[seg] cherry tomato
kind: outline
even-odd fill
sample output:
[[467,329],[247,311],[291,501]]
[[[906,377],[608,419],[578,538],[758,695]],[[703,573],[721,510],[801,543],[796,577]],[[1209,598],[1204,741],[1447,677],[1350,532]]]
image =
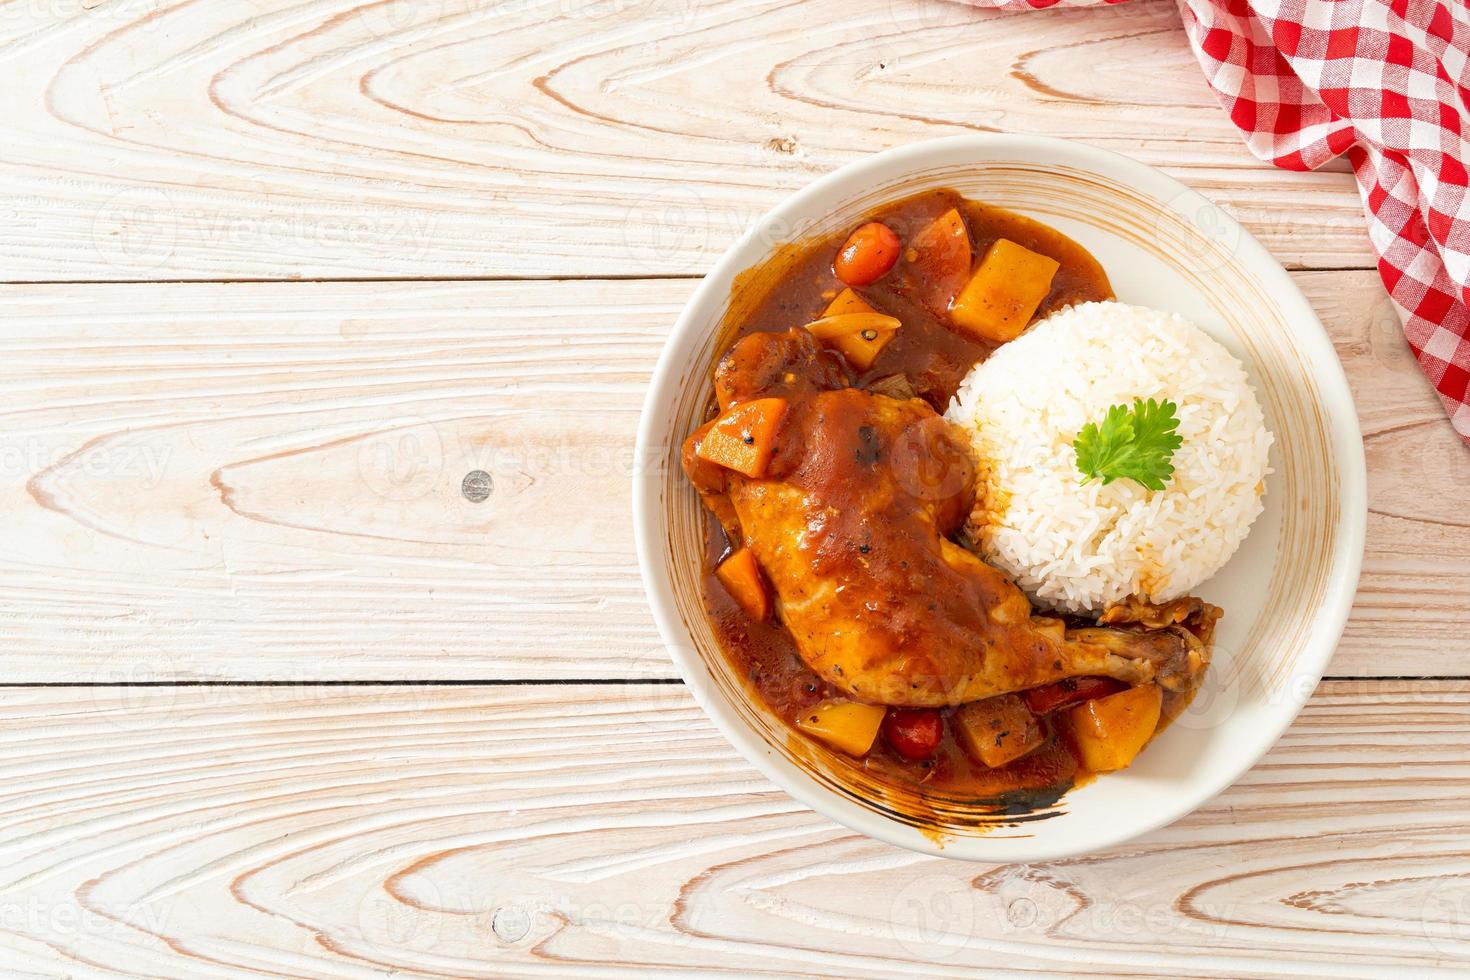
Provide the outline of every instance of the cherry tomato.
[[903,757],[910,760],[923,760],[933,755],[943,738],[944,724],[939,711],[935,709],[908,709],[890,708],[885,716],[882,727],[884,735],[890,746]]
[[850,286],[863,286],[873,283],[887,273],[896,263],[901,247],[898,235],[882,223],[871,222],[858,227],[841,247],[834,262],[833,269],[838,279]]
[[1032,712],[1039,715],[1044,714],[1064,706],[1105,697],[1123,690],[1127,685],[1112,678],[1100,677],[1073,677],[1025,691],[1023,697]]

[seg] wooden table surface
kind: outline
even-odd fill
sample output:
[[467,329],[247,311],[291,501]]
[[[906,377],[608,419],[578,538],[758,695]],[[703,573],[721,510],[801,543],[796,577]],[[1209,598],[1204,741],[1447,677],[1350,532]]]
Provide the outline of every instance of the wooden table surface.
[[[1470,962],[1470,460],[1415,367],[1377,277],[1347,167],[1296,175],[1256,163],[1211,98],[1170,3],[1144,0],[1105,10],[1005,15],[927,0],[13,0],[1,4],[0,279],[0,499],[7,532],[0,554],[0,976],[301,977],[984,976],[1001,972],[1251,976],[1431,974]],[[813,177],[867,153],[929,136],[992,130],[1074,137],[1157,165],[1230,209],[1292,272],[1325,321],[1356,395],[1369,465],[1370,512],[1363,584],[1329,677],[1276,749],[1224,795],[1178,823],[1118,850],[1044,865],[988,867],[925,858],[866,840],[804,809],[757,774],[716,734],[675,676],[642,597],[630,532],[630,468],[638,409],[657,351],[698,276],[753,218]],[[489,498],[473,502],[461,485],[473,470],[490,474]]]

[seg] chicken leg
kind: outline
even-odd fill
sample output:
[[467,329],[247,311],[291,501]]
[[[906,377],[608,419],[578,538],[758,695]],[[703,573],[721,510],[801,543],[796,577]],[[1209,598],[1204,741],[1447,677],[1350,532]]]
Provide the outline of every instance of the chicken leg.
[[759,397],[786,396],[789,406],[769,469],[761,480],[685,465],[708,502],[725,497],[715,509],[752,551],[775,590],[780,617],[793,636],[800,656],[812,670],[859,700],[892,705],[935,707],[965,703],[1074,676],[1102,675],[1134,684],[1156,679],[1170,687],[1187,686],[1208,660],[1208,644],[1182,625],[1150,630],[1140,625],[1070,629],[1059,619],[1035,615],[1026,596],[1004,575],[949,538],[962,526],[974,499],[975,469],[964,433],[920,399],[898,400],[846,385],[842,374],[806,330],[748,335],[733,347],[716,373],[716,393],[722,407]]

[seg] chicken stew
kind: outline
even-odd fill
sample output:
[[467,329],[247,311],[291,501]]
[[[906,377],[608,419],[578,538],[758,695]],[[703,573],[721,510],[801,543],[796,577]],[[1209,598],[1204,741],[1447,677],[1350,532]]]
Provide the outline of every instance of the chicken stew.
[[1119,602],[1093,622],[1039,613],[1011,580],[967,549],[960,535],[975,498],[975,465],[965,438],[940,414],[972,366],[1039,318],[1070,304],[1113,297],[1104,269],[1083,247],[1039,222],[940,189],[896,202],[837,235],[788,247],[753,275],[757,299],[733,310],[726,328],[730,344],[715,370],[708,419],[683,446],[683,467],[714,519],[706,521],[704,604],[720,645],[755,697],[792,728],[878,780],[1021,809],[1047,804],[1089,774],[1122,768],[1191,697],[1206,667],[1217,609],[1191,597],[1163,605]]

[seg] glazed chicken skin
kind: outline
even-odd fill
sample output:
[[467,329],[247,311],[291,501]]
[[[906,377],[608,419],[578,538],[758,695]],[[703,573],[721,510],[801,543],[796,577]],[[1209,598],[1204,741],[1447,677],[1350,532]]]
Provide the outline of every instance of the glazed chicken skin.
[[1073,676],[1108,676],[1133,685],[1153,680],[1174,691],[1190,688],[1206,666],[1212,607],[1184,606],[1161,610],[1142,604],[1110,611],[1105,621],[1119,625],[1070,629],[1059,619],[1034,615],[1028,599],[1007,577],[952,540],[971,510],[977,479],[965,435],[921,399],[896,399],[852,386],[842,361],[801,328],[785,333],[749,333],[730,350],[716,372],[715,389],[720,408],[775,395],[789,400],[766,476],[757,480],[703,461],[693,452],[708,426],[694,433],[684,448],[684,468],[733,541],[748,546],[774,589],[778,612],[808,667],[860,701],[907,707],[944,707],[1027,689]]

